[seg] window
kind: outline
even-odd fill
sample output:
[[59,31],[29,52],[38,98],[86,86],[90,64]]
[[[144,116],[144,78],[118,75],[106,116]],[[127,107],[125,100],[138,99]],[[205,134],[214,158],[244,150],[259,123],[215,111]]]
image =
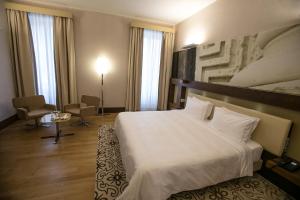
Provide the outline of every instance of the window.
[[37,94],[44,95],[46,102],[52,104],[56,105],[56,79],[55,75],[54,52],[53,29],[53,17],[51,16],[44,15],[32,13],[29,13],[29,18],[32,37],[33,42],[35,59],[36,69],[35,68],[36,74],[36,80]]
[[143,51],[142,72],[141,97],[141,110],[157,110],[158,94],[159,77],[160,69],[160,59],[161,55],[162,37],[163,36],[162,32],[144,29],[143,47]]

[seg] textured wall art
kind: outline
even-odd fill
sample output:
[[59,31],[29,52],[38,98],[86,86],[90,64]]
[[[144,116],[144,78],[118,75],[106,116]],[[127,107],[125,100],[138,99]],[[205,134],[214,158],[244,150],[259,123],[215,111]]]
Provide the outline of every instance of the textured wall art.
[[300,24],[284,27],[258,33],[253,35],[238,37],[230,40],[226,40],[203,44],[197,47],[196,54],[196,59],[195,80],[222,84],[226,84],[234,86],[253,88],[300,95]]

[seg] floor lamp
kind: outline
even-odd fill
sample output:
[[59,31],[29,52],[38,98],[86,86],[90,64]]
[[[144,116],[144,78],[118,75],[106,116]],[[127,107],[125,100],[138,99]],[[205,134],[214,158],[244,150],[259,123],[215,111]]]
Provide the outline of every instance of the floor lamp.
[[103,78],[104,74],[102,72],[101,77],[101,84],[99,98],[100,96],[101,106],[101,115],[104,116],[104,100],[103,91],[104,79]]
[[99,76],[100,80],[100,86],[99,95],[101,106],[101,115],[104,116],[104,93],[103,89],[104,83],[104,73],[105,75],[108,71],[109,66],[109,62],[107,58],[103,57],[99,57],[97,60],[96,66],[96,70]]

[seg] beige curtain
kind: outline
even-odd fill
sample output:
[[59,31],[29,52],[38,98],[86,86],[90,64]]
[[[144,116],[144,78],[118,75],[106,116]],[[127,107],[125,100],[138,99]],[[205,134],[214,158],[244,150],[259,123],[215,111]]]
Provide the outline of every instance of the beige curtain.
[[57,104],[60,109],[62,109],[64,105],[72,103],[77,103],[78,98],[77,93],[76,79],[75,62],[74,36],[73,29],[73,21],[71,18],[59,17],[54,17],[54,50],[55,60],[56,74],[57,96]]
[[171,76],[172,66],[173,49],[174,45],[174,33],[167,32],[163,32],[163,39],[161,52],[160,73],[159,81],[158,100],[158,110],[165,110],[167,109],[168,99],[169,85]]
[[130,27],[130,36],[129,53],[128,74],[127,88],[126,99],[126,111],[136,111],[140,110],[141,85],[142,62],[143,46],[143,28],[134,27]]
[[31,96],[36,94],[35,80],[34,53],[33,49],[29,23],[27,13],[20,11],[7,9],[6,11],[8,22],[8,26],[10,49],[11,59],[13,71],[15,86],[16,96]]

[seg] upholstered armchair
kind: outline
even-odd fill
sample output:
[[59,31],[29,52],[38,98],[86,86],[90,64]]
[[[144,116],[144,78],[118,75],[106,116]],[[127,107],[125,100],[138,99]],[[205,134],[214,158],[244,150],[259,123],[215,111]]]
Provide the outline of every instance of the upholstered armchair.
[[49,114],[55,110],[56,110],[56,106],[55,105],[47,104],[46,103],[43,95],[35,95],[37,96],[22,97],[18,97],[13,99],[12,102],[14,107],[16,108],[18,117],[23,120],[35,120],[35,126],[38,127],[40,118],[47,114]]
[[80,124],[86,126],[88,126],[88,122],[86,119],[87,116],[96,116],[98,113],[99,104],[100,100],[98,97],[92,96],[82,95],[81,100],[81,102],[85,105],[83,106],[79,105],[81,104],[73,104],[65,105],[64,108],[64,112],[69,113],[70,113],[74,116],[80,117]]

